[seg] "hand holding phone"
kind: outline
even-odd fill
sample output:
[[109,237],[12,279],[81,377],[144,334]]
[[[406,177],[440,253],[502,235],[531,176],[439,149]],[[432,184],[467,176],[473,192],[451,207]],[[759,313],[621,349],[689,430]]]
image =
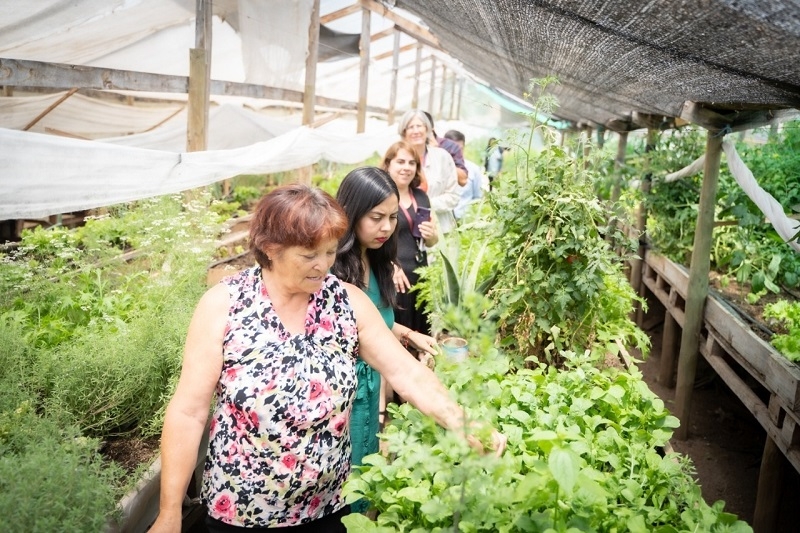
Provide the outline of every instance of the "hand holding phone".
[[422,238],[419,229],[419,224],[423,222],[429,221],[431,218],[431,212],[429,208],[423,207],[419,206],[421,207],[417,207],[415,217],[415,222],[411,232],[414,237],[418,238]]

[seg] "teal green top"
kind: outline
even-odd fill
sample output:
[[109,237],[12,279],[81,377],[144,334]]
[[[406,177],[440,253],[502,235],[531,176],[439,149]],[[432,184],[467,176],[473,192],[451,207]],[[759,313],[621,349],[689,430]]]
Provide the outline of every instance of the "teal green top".
[[[380,374],[359,358],[356,363],[358,385],[351,416],[350,429],[352,456],[352,465],[357,466],[363,464],[363,457],[379,452],[379,440],[377,436],[380,429],[379,420]],[[386,306],[382,303],[378,286],[377,280],[371,267],[369,273],[368,284],[365,293],[376,306],[385,322],[388,328],[392,328],[394,324],[394,312],[392,306]],[[365,512],[369,506],[368,502],[363,499],[351,504],[351,511],[356,512]]]

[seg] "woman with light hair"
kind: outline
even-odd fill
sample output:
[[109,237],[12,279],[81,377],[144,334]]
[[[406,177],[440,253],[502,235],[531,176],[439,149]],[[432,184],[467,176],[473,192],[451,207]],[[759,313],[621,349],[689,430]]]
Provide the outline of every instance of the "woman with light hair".
[[401,137],[414,148],[422,164],[421,169],[427,181],[427,194],[430,199],[431,206],[435,213],[441,233],[446,234],[454,228],[456,223],[453,211],[459,202],[460,196],[456,168],[451,155],[445,150],[437,146],[433,137],[433,129],[427,117],[423,111],[415,109],[406,112],[399,123],[398,131]]

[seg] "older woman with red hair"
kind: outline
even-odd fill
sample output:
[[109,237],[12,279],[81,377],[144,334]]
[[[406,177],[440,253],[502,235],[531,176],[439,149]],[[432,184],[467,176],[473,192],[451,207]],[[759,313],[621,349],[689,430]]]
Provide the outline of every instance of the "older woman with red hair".
[[[201,497],[207,509],[206,528],[211,532],[279,529],[283,532],[345,531],[340,518],[349,512],[340,491],[350,471],[350,415],[356,388],[357,355],[383,375],[403,397],[448,429],[462,429],[463,413],[430,369],[414,359],[387,327],[375,306],[361,290],[329,273],[348,222],[344,212],[331,196],[317,189],[300,184],[277,188],[262,199],[251,222],[250,245],[258,264],[211,287],[199,301],[188,331],[180,380],[167,409],[162,437],[160,513],[150,532],[181,532],[182,503],[197,460],[197,453],[212,405]],[[506,438],[495,432],[494,450],[502,452]]]

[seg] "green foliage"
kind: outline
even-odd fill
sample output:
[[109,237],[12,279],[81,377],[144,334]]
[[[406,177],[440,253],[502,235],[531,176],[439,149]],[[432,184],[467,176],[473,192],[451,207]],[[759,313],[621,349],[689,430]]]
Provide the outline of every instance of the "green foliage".
[[531,369],[514,371],[503,357],[471,359],[456,368],[436,371],[469,412],[470,419],[491,423],[508,437],[508,448],[501,458],[475,453],[462,437],[443,430],[408,404],[390,407],[394,418],[383,434],[390,456],[372,455],[349,479],[344,489],[349,502],[365,496],[379,512],[376,523],[357,518],[347,520],[353,531],[452,531],[587,531],[751,531],[747,525],[723,511],[722,501],[708,507],[693,479],[690,460],[677,455],[663,457],[657,450],[667,442],[677,421],[643,381],[638,371],[598,370],[594,359],[563,352],[565,370],[539,365]]
[[784,300],[766,305],[764,309],[764,317],[778,323],[788,331],[788,333],[774,335],[769,342],[788,359],[794,362],[800,362],[800,302],[791,302]]
[[[77,428],[59,424],[37,415],[30,401],[17,399],[21,395],[15,394],[12,381],[6,376],[0,379],[0,385],[6,393],[0,404],[0,516],[4,517],[4,529],[11,531],[42,532],[61,531],[90,532],[101,531],[114,510],[121,493],[119,481],[123,475],[120,468],[103,462],[98,452],[99,442],[82,436]],[[18,402],[10,401],[9,396]]]
[[[768,291],[779,294],[782,285],[793,289],[800,284],[800,256],[787,246],[754,203],[746,195],[723,162],[720,171],[715,218],[722,223],[715,228],[711,260],[713,268],[719,272],[736,278],[740,285],[749,287],[748,299],[753,302]],[[693,244],[702,175],[698,175],[668,183],[660,179],[668,173],[681,169],[704,153],[705,143],[700,128],[684,128],[663,136],[655,150],[647,154],[647,159],[630,158],[626,163],[643,173],[649,168],[655,180],[651,192],[646,198],[648,235],[655,249],[680,264],[689,264]],[[764,144],[737,142],[737,150],[761,187],[783,205],[787,213],[800,202],[800,166],[800,127],[795,122],[785,124],[781,134],[772,137]]]
[[[613,307],[605,307],[604,293],[612,282],[614,292],[627,294],[629,303],[637,297],[620,274],[620,259],[611,249],[605,238],[613,229],[607,226],[607,212],[593,194],[590,170],[584,168],[559,147],[551,146],[522,162],[515,175],[508,175],[500,185],[498,193],[490,198],[496,213],[501,267],[490,295],[500,310],[500,327],[506,345],[513,345],[526,354],[543,354],[547,347],[552,354],[561,346],[591,346],[612,316],[621,316],[615,301]],[[632,323],[621,340],[625,342],[637,336]],[[615,233],[616,241],[625,242],[621,234]]]
[[[164,406],[177,381],[187,326],[194,306],[205,289],[206,270],[221,223],[209,206],[208,196],[185,202],[175,196],[139,202],[136,206],[114,207],[113,214],[89,221],[85,227],[72,231],[58,228],[28,232],[16,250],[0,258],[0,289],[6,297],[0,301],[0,389],[6,392],[0,398],[0,512],[9,531],[100,531],[113,512],[123,486],[121,470],[98,455],[99,439],[126,432],[144,436],[160,434]],[[139,253],[120,259],[119,254],[130,245]]]

